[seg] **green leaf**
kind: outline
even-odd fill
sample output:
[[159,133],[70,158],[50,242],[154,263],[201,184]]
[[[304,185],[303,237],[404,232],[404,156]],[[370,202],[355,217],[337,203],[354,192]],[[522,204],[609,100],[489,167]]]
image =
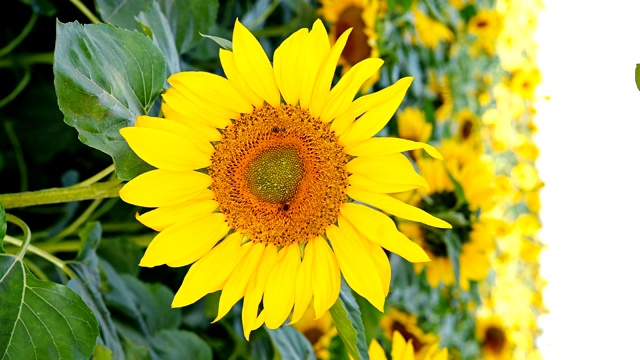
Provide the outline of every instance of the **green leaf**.
[[356,293],[352,293],[358,305],[362,315],[362,319],[366,340],[366,344],[370,344],[371,340],[383,334],[379,326],[379,322],[383,315],[383,313],[378,310],[368,301],[363,297]]
[[635,75],[635,79],[636,85],[639,91],[640,89],[640,64],[636,64]]
[[457,283],[460,284],[460,254],[462,245],[460,240],[457,234],[453,230],[448,229],[444,233],[443,239],[446,246],[448,256],[452,263],[453,268],[455,277]]
[[4,254],[5,252],[3,246],[2,247],[3,240],[6,234],[7,226],[6,213],[3,206],[1,202],[0,203],[0,254]]
[[[212,0],[204,1],[200,0],[158,0],[158,4],[168,21],[175,38],[176,47],[180,54],[184,54],[196,45],[201,39],[198,33],[209,33],[215,27],[218,9],[218,0]],[[104,21],[125,28],[133,30],[137,28],[135,17],[153,2],[149,0],[97,0],[96,5],[99,13]]]
[[369,358],[365,334],[361,313],[357,303],[353,296],[352,292],[348,285],[343,281],[341,288],[339,297],[335,304],[330,308],[330,312],[338,333],[344,344],[349,354],[356,360],[368,360]]
[[166,78],[165,60],[161,52],[150,39],[142,34],[103,24],[82,26],[76,22],[65,24],[58,22],[56,44],[54,55],[54,80],[59,106],[65,117],[65,123],[78,129],[80,141],[110,155],[114,160],[118,177],[124,180],[129,180],[143,172],[152,168],[135,155],[119,133],[120,128],[133,125],[139,115],[147,114],[153,103],[160,93]]
[[154,2],[150,7],[138,14],[136,19],[143,30],[153,41],[156,45],[163,53],[166,60],[167,70],[167,77],[180,71],[180,63],[178,51],[177,51],[175,39],[167,19],[161,10],[158,4]]
[[154,335],[151,346],[157,355],[157,359],[168,360],[180,359],[201,360],[208,360],[213,358],[212,351],[205,341],[192,332],[180,330],[164,330]]
[[143,255],[141,247],[128,237],[122,236],[120,237],[110,238],[108,242],[102,242],[97,249],[97,253],[99,257],[109,262],[117,272],[131,274],[129,275],[137,276],[140,270],[139,263]]
[[222,48],[228,50],[232,51],[232,42],[226,39],[220,37],[208,35],[200,34],[201,36],[214,41],[215,42]]
[[122,279],[129,289],[129,294],[133,296],[136,309],[142,316],[147,326],[148,331],[152,334],[165,329],[177,329],[181,322],[181,313],[180,309],[171,308],[171,303],[173,299],[174,295],[171,290],[164,285],[157,283],[149,284],[141,281],[135,277],[125,274],[121,274]]
[[0,352],[2,359],[23,359],[44,358],[67,359],[86,359],[92,354],[99,334],[98,324],[92,312],[79,296],[66,286],[36,279],[16,256],[1,254],[0,259],[0,310]]
[[74,261],[68,262],[68,265],[77,276],[70,280],[67,285],[81,297],[89,306],[97,319],[100,330],[100,336],[98,340],[98,344],[111,351],[112,358],[117,359],[124,359],[124,352],[115,325],[112,320],[111,315],[102,297],[100,275],[98,265],[98,259],[95,250],[99,244],[101,236],[101,225],[97,222],[90,222],[85,225],[79,234],[83,245]]
[[272,340],[274,347],[281,359],[294,359],[298,358],[305,359],[315,359],[315,353],[312,346],[305,336],[301,334],[298,330],[291,326],[285,326],[272,330],[268,329],[267,332]]
[[111,360],[112,358],[112,351],[100,345],[96,345],[93,355],[93,360]]

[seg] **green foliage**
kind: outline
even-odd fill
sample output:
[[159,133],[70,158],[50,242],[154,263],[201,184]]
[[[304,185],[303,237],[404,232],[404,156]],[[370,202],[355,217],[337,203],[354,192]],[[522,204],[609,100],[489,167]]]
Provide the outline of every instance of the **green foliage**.
[[313,348],[307,339],[301,333],[291,326],[285,326],[277,329],[267,331],[277,352],[276,359],[288,359],[299,358],[311,360],[315,360],[315,354]]
[[167,67],[167,77],[180,71],[180,60],[174,36],[167,19],[157,3],[153,3],[148,8],[137,15],[136,19],[145,34],[151,38],[156,46],[163,52]]
[[112,156],[115,162],[118,177],[127,181],[151,168],[134,154],[119,133],[119,129],[128,126],[132,126],[139,115],[148,114],[151,106],[161,91],[165,80],[165,61],[161,52],[150,39],[139,33],[121,29],[105,24],[83,26],[77,23],[62,24],[58,22],[54,66],[54,82],[60,108],[65,116],[65,122],[78,130],[80,141]]
[[7,228],[6,212],[1,202],[0,203],[0,254],[6,253],[5,252],[3,246],[2,247],[3,240],[6,234]]
[[88,358],[92,353],[99,333],[98,324],[92,311],[79,296],[66,286],[36,279],[17,256],[0,254],[0,297],[1,301],[0,314],[0,350],[3,359],[21,359],[40,358],[79,359]]
[[369,360],[368,349],[362,317],[358,304],[355,299],[349,286],[343,282],[341,288],[339,297],[335,304],[330,309],[331,316],[341,338],[349,354],[356,360]]
[[136,18],[141,12],[146,11],[151,4],[157,4],[168,21],[178,52],[184,54],[195,46],[197,42],[201,40],[199,33],[210,33],[215,24],[218,10],[218,1],[180,0],[182,1],[164,0],[154,2],[147,0],[97,0],[96,2],[99,13],[104,21],[120,27],[133,30],[137,28]]

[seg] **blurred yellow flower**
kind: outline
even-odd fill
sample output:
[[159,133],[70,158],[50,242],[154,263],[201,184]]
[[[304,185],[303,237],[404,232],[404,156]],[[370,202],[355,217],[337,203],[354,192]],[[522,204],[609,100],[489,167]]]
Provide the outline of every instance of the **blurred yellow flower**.
[[417,5],[414,4],[411,11],[414,16],[417,35],[423,45],[433,50],[442,42],[451,42],[454,38],[453,32],[445,25],[431,18],[418,9]]
[[330,357],[329,346],[332,338],[337,334],[337,330],[334,325],[330,314],[326,313],[316,320],[311,306],[304,313],[298,322],[296,322],[293,326],[305,336],[309,341],[314,349],[317,359],[324,360],[328,360]]
[[[340,57],[339,64],[343,66],[343,74],[356,64],[368,58],[375,58],[379,56],[379,52],[377,43],[378,35],[376,29],[376,22],[378,14],[380,11],[380,0],[321,0],[321,6],[317,12],[331,24],[329,36],[331,44],[336,42],[339,38],[347,29],[352,28],[349,38]],[[366,90],[376,82],[379,78],[379,72],[376,71],[364,84],[363,88]]]
[[[392,343],[391,360],[448,360],[448,352],[447,348],[439,349],[439,342],[429,346],[428,351],[423,355],[415,355],[414,347],[411,340],[405,340],[399,331],[395,331],[392,336]],[[371,343],[369,349],[369,356],[371,360],[387,360],[384,350],[378,342],[374,339]]]

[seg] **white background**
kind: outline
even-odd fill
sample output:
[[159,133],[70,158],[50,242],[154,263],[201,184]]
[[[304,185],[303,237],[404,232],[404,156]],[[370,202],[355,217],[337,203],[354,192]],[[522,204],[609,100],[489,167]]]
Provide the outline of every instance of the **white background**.
[[629,0],[601,1],[547,0],[539,16],[537,39],[539,47],[538,61],[543,75],[543,81],[536,94],[551,96],[551,100],[537,102],[539,131],[535,139],[541,149],[537,167],[545,186],[541,192],[543,228],[539,236],[549,246],[542,253],[542,274],[549,282],[544,294],[550,314],[539,318],[544,332],[538,343],[544,359],[640,359],[640,94],[634,82],[635,63],[640,63],[640,1]]

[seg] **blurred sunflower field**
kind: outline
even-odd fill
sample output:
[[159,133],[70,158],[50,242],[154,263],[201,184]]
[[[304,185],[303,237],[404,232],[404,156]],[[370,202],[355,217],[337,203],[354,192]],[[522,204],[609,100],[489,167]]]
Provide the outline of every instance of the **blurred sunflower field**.
[[11,0],[6,4],[0,44],[0,248],[0,358],[6,359],[540,359],[538,317],[546,312],[543,296],[545,281],[539,274],[539,256],[545,245],[538,237],[541,181],[537,169],[535,89],[541,81],[534,38],[541,0],[292,0],[223,2],[204,0]]

